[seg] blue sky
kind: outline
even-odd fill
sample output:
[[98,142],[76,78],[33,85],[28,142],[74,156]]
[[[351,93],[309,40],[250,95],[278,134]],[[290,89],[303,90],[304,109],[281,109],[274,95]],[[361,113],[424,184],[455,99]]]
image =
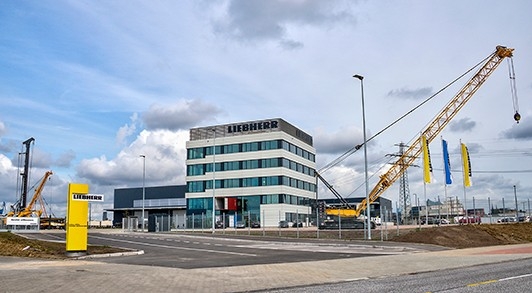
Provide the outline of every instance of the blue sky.
[[[522,120],[518,125],[514,121],[507,62],[500,66],[441,135],[449,142],[453,169],[460,164],[457,152],[460,140],[470,147],[474,185],[466,190],[468,199],[475,197],[478,204],[487,203],[487,198],[500,207],[502,197],[511,202],[516,184],[520,204],[532,197],[531,169],[532,107],[532,73],[527,65],[531,57],[532,37],[529,1],[292,1],[4,1],[0,2],[0,166],[0,201],[13,202],[17,199],[18,160],[23,141],[34,136],[31,178],[33,184],[49,169],[55,174],[43,193],[57,216],[64,216],[68,182],[89,183],[91,192],[105,194],[106,202],[91,209],[97,219],[103,209],[112,207],[113,188],[142,186],[142,154],[146,155],[146,185],[185,184],[185,145],[190,127],[281,117],[314,136],[319,168],[362,141],[362,128],[360,84],[352,74],[363,74],[368,135],[375,134],[490,54],[497,44],[515,48],[514,66]],[[378,174],[398,149],[396,144],[412,140],[467,80],[463,79],[416,112],[376,138],[368,145],[370,173]],[[363,154],[358,152],[324,175],[345,196],[363,196]],[[440,140],[430,145],[435,170],[434,182],[427,187],[428,198],[446,195],[463,199],[460,169],[452,172],[456,183],[444,189]],[[420,168],[410,168],[409,175],[411,197],[424,194]],[[385,192],[385,197],[397,202],[399,192],[398,183]],[[370,181],[371,189],[379,177],[374,175]],[[321,187],[319,196],[328,196]]]

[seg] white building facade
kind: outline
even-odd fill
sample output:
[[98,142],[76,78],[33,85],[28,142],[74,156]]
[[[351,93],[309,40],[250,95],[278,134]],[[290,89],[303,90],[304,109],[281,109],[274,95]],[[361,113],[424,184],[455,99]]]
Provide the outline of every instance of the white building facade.
[[206,215],[212,220],[212,210],[214,205],[215,221],[224,223],[230,227],[239,220],[249,226],[252,222],[259,223],[263,227],[275,227],[282,221],[308,223],[312,211],[311,207],[316,198],[315,153],[311,136],[280,118],[195,128],[190,130],[190,139],[187,143],[187,168],[186,185],[187,214]]

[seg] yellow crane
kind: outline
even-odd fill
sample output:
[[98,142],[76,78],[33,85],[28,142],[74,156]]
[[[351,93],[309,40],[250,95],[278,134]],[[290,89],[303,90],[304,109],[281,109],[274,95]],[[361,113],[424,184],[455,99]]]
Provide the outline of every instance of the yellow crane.
[[[326,208],[326,214],[347,217],[359,217],[362,211],[366,209],[368,205],[376,201],[394,182],[398,180],[401,176],[419,157],[422,152],[422,146],[421,141],[423,136],[425,136],[428,144],[433,141],[464,106],[505,58],[512,58],[514,49],[501,46],[497,46],[495,51],[487,59],[483,66],[476,73],[447,104],[435,117],[421,133],[420,137],[413,142],[409,147],[390,168],[387,172],[380,176],[380,180],[371,191],[368,196],[369,202],[365,199],[353,209],[346,206],[342,209],[335,207]],[[515,92],[515,84],[512,82],[512,97],[514,101],[514,118],[518,123],[521,118],[516,105],[517,99]],[[512,79],[513,69],[512,65],[510,78]],[[356,149],[361,148],[358,145]]]
[[[41,195],[44,187],[49,177],[53,174],[52,171],[47,171],[41,180],[38,186],[35,190],[35,192],[31,200],[28,204],[28,206],[24,207],[19,211],[15,210],[10,211],[7,215],[7,217],[32,217],[30,216],[40,217],[44,214],[46,217],[46,212],[44,203]],[[40,209],[35,210],[35,206],[38,200],[40,203]]]

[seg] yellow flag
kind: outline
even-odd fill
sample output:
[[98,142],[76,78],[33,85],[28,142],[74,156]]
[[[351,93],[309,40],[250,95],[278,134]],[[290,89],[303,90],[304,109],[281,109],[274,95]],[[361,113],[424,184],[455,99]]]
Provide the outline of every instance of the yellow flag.
[[431,183],[431,179],[432,167],[430,157],[430,152],[429,150],[427,141],[426,136],[423,135],[421,138],[422,147],[423,155],[423,160],[424,182],[429,183]]
[[465,144],[461,143],[461,151],[463,167],[464,185],[466,187],[470,187],[471,185],[471,167],[468,150]]

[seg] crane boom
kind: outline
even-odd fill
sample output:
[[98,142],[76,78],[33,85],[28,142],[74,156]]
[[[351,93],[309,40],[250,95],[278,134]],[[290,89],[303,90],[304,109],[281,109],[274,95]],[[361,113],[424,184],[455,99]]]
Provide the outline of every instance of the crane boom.
[[35,202],[43,200],[41,198],[41,194],[46,182],[47,182],[48,178],[53,174],[52,171],[47,171],[44,176],[39,185],[35,190],[35,192],[30,202],[29,202],[27,207],[22,210],[16,215],[14,216],[21,217],[26,217],[31,216],[33,212],[36,212],[39,216],[43,213],[44,209],[43,205],[41,209],[42,210],[34,211]]
[[[422,151],[421,142],[421,137],[425,136],[428,143],[434,140],[443,129],[456,115],[461,110],[474,94],[506,57],[512,58],[514,49],[509,48],[502,46],[497,46],[495,52],[489,56],[487,61],[479,70],[461,89],[422,132],[420,137],[414,142],[410,146],[385,174],[381,175],[379,181],[368,196],[370,204],[377,200],[406,170],[420,155]],[[359,216],[361,212],[367,208],[369,202],[365,199],[355,208],[355,216]]]
[[334,189],[333,185],[332,185],[327,181],[316,171],[315,174],[315,176],[321,180],[326,186],[341,202],[344,206],[351,209],[352,208],[350,204]]
[[22,189],[20,205],[19,209],[23,209],[26,207],[26,203],[28,190],[29,171],[30,153],[30,149],[31,143],[35,141],[36,140],[32,137],[23,142],[23,143],[26,147],[24,165],[24,169],[22,173],[21,172],[22,178]]

